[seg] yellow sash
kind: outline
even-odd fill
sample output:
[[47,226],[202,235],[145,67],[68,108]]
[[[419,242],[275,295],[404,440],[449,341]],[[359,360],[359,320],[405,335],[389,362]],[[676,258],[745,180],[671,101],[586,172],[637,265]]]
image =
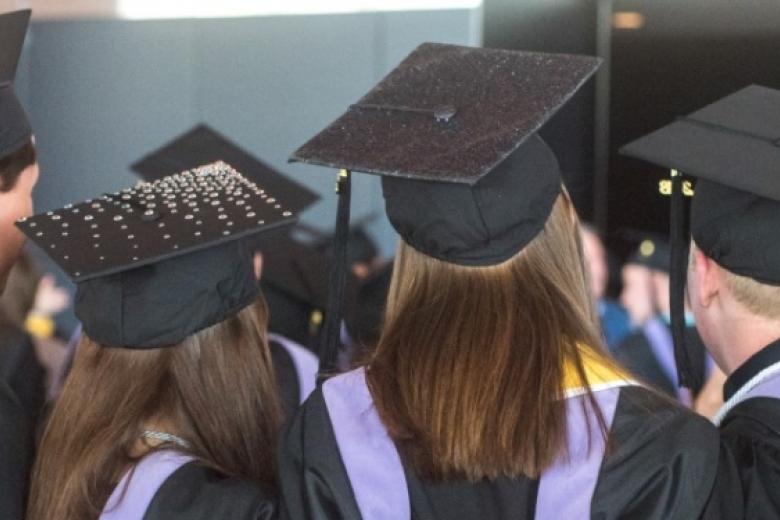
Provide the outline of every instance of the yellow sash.
[[582,380],[574,362],[568,360],[564,367],[563,389],[567,396],[578,395],[586,392],[586,387],[590,387],[592,391],[610,387],[630,385],[635,383],[629,374],[617,367],[612,367],[590,347],[580,347],[581,354],[585,376],[585,381]]

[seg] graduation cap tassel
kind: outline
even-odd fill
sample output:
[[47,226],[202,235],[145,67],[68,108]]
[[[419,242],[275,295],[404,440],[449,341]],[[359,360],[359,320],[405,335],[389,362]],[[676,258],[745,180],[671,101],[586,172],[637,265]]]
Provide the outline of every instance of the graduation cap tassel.
[[334,253],[333,262],[330,274],[327,308],[327,312],[320,350],[320,369],[318,379],[318,384],[322,383],[326,377],[337,371],[338,354],[340,349],[340,340],[341,324],[344,304],[343,297],[346,280],[348,239],[350,215],[351,193],[351,173],[347,170],[341,170],[337,176],[336,189],[338,196],[336,227],[334,235]]
[[671,327],[675,350],[675,357],[678,370],[679,387],[696,388],[700,386],[699,375],[693,371],[693,365],[688,351],[685,344],[685,284],[688,260],[688,250],[687,229],[685,215],[684,182],[683,177],[676,169],[671,171],[671,209],[670,230],[671,252],[670,297]]

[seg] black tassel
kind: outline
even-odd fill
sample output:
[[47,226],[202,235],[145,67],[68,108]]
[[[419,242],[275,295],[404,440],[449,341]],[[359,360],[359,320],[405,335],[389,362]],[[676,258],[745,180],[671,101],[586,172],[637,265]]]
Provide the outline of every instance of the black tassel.
[[687,274],[689,245],[688,240],[688,227],[686,222],[685,203],[683,188],[683,176],[674,170],[672,176],[670,233],[671,251],[670,296],[671,325],[679,383],[680,387],[699,388],[701,384],[699,371],[693,370],[693,363],[685,342],[685,287]]
[[330,273],[328,298],[325,322],[320,345],[320,367],[318,377],[318,384],[322,384],[325,379],[338,371],[338,356],[341,349],[340,338],[341,326],[344,304],[344,293],[346,280],[347,260],[351,196],[351,175],[349,171],[343,169],[339,174],[336,185],[338,200],[336,226],[334,236],[333,258]]

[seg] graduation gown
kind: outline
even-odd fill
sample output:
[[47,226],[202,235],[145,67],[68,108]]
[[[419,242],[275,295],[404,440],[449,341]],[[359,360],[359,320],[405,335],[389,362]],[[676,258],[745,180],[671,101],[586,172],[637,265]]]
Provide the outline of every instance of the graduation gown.
[[291,415],[315,388],[319,362],[316,356],[309,350],[291,340],[280,335],[271,333],[268,337],[269,347],[283,404],[287,413]]
[[0,376],[9,385],[32,422],[36,425],[39,420],[46,402],[46,372],[36,355],[35,348],[30,337],[19,329],[0,320]]
[[[662,318],[656,317],[651,319],[639,329],[628,336],[613,350],[614,357],[644,382],[687,405],[691,404],[687,389],[681,389],[677,384],[677,373],[672,336],[670,327]],[[692,355],[694,367],[701,375],[701,381],[705,381],[710,368],[709,358],[698,334],[694,327],[688,327],[686,331],[686,347]],[[702,388],[694,388],[693,395],[697,394]]]
[[214,470],[199,465],[189,457],[172,450],[161,450],[150,453],[136,465],[133,471],[128,472],[114,491],[103,510],[100,520],[262,520],[277,518],[275,500],[253,483],[243,479],[224,477]]
[[723,444],[729,452],[738,471],[741,490],[734,490],[730,498],[744,506],[744,518],[755,519],[762,518],[780,518],[780,339],[761,350],[730,375],[724,386],[725,404],[714,420],[719,424]]
[[[430,482],[417,477],[402,461],[377,416],[361,372],[354,371],[329,380],[308,399],[286,430],[280,456],[280,478],[282,486],[282,517],[294,519],[427,519],[473,519],[596,518],[604,520],[620,518],[665,519],[719,518],[717,504],[711,502],[719,456],[719,438],[713,425],[651,390],[635,385],[609,387],[596,394],[612,399],[611,403],[599,400],[603,411],[611,413],[607,441],[609,449],[584,450],[587,454],[583,459],[581,447],[571,443],[585,436],[577,435],[571,419],[583,407],[568,399],[579,399],[577,394],[567,399],[569,447],[576,464],[557,463],[539,479],[526,478],[485,480],[474,484],[467,481]],[[327,397],[330,388],[346,382],[352,381],[341,404],[354,407],[352,419],[343,416],[336,400]]]
[[14,394],[4,381],[0,381],[0,511],[4,520],[20,520],[24,518],[30,473],[33,457],[33,437],[32,426],[26,413]]

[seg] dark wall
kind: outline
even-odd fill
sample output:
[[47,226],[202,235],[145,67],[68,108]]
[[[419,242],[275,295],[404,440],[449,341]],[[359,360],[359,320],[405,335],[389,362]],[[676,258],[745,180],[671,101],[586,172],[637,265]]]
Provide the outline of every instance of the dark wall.
[[669,203],[658,195],[658,180],[668,175],[666,171],[639,161],[619,156],[616,150],[622,145],[673,120],[752,83],[780,88],[780,3],[763,1],[727,2],[720,0],[700,0],[643,2],[622,0],[615,2],[614,10],[637,10],[645,15],[645,26],[638,30],[615,30],[612,37],[611,114],[611,150],[609,184],[609,223],[613,236],[628,228],[667,232]]
[[[486,0],[484,6],[485,25],[484,40],[487,47],[529,50],[534,51],[596,55],[596,0]],[[541,134],[554,150],[560,161],[566,183],[581,214],[589,219],[592,213],[593,167],[594,81],[592,80],[542,129]]]

